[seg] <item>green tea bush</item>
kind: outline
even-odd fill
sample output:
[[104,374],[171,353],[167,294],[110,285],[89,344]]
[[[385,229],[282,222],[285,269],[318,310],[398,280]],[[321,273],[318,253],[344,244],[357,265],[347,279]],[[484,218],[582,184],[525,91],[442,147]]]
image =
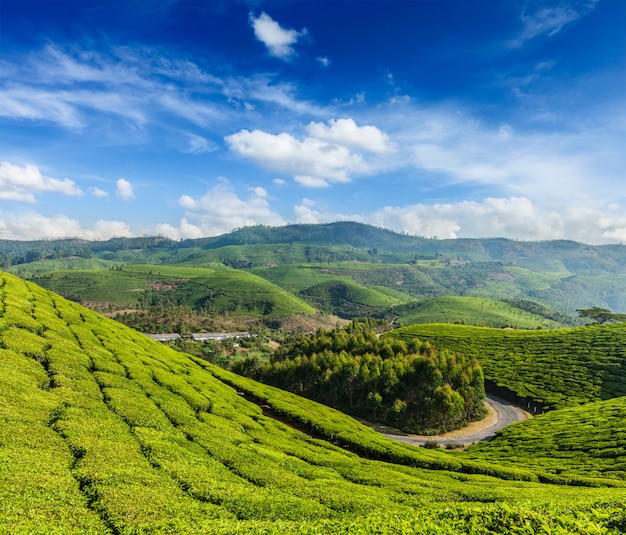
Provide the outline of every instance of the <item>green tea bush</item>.
[[[523,468],[462,452],[429,451],[392,442],[338,411],[234,374],[165,347],[73,303],[62,300],[12,276],[0,273],[0,287],[24,308],[24,314],[53,319],[54,329],[38,322],[15,321],[13,304],[0,309],[5,328],[0,331],[0,532],[15,535],[208,534],[433,533],[522,533],[530,527],[537,533],[618,533],[622,525],[626,489],[567,485],[585,483],[573,470],[559,474],[533,469],[545,479],[563,477],[558,486],[529,480]],[[619,464],[618,446],[598,445],[605,455],[597,458]],[[592,478],[588,483],[602,485],[605,480]]]
[[498,329],[460,325],[436,324],[412,325],[386,333],[384,337],[403,340],[408,343],[416,339],[433,342],[438,348],[459,353],[478,360],[483,370],[487,388],[499,395],[510,398],[521,404],[530,404],[531,412],[560,408],[608,398],[626,395],[626,351],[626,322],[608,325],[598,325],[567,329],[531,331]]

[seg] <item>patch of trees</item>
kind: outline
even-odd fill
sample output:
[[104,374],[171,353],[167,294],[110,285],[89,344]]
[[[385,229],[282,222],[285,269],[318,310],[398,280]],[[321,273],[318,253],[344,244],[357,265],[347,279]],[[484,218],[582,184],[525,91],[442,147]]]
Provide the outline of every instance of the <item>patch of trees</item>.
[[469,360],[445,350],[439,352],[432,344],[414,339],[407,343],[401,339],[379,339],[370,320],[362,323],[353,321],[346,327],[329,330],[319,329],[315,335],[296,336],[275,352],[270,360],[263,363],[250,359],[239,361],[232,370],[334,407],[354,415],[397,427],[410,432],[433,434],[458,428],[483,416],[485,394],[482,370],[476,360]]
[[588,309],[577,309],[580,318],[589,320],[591,324],[601,324],[617,322],[626,322],[626,314],[614,313],[607,309],[597,307],[593,307]]

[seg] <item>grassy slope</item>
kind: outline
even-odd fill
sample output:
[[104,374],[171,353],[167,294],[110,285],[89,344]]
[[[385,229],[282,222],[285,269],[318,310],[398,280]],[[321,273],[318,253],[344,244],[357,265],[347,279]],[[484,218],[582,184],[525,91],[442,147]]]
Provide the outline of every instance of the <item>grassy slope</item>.
[[610,325],[591,326],[567,329],[524,331],[442,324],[413,325],[396,330],[388,335],[404,338],[417,337],[424,340],[430,340],[439,348],[445,348],[478,358],[486,378],[524,398],[528,397],[550,408],[559,408],[597,400],[626,395],[626,378],[624,374],[626,363],[626,322]]
[[503,302],[485,298],[449,296],[425,300],[396,307],[393,312],[398,315],[398,321],[405,324],[424,323],[465,323],[475,325],[486,325],[495,327],[514,326],[521,328],[532,329],[538,326],[556,327],[560,324],[543,317],[520,309]]
[[383,314],[391,308],[401,303],[405,303],[411,300],[410,296],[394,291],[383,288],[369,288],[349,282],[338,280],[332,280],[311,286],[298,294],[318,309],[328,314],[333,314],[346,319],[370,316],[374,314]]
[[[233,375],[169,349],[91,311],[7,274],[0,274],[0,531],[13,534],[196,533],[218,534],[259,533],[500,533],[512,526],[541,533],[617,533],[609,527],[625,520],[622,505],[626,499],[626,490],[615,488],[579,488],[501,479],[466,472],[492,470],[507,478],[526,477],[528,471],[499,470],[492,462],[483,465],[452,454],[415,449],[387,441],[338,412]],[[263,397],[275,412],[317,428],[318,432],[356,450],[377,447],[379,457],[396,457],[396,463],[371,461],[264,416],[262,410],[237,392]],[[430,471],[415,465],[440,467]]]
[[77,270],[98,270],[110,268],[115,265],[115,262],[98,258],[80,258],[62,258],[51,260],[43,260],[22,264],[18,264],[5,269],[9,272],[24,278],[31,278],[45,273],[49,273],[54,271]]
[[473,445],[468,452],[477,459],[509,464],[513,466],[540,467],[560,476],[566,481],[569,476],[612,477],[624,480],[626,476],[626,396],[551,412],[508,427],[501,431],[494,440]]
[[240,270],[195,268],[174,266],[128,265],[121,269],[113,269],[94,271],[71,271],[51,273],[34,280],[45,287],[63,294],[78,294],[83,300],[102,303],[112,303],[120,307],[133,307],[138,305],[140,297],[145,290],[152,289],[176,300],[179,304],[188,305],[194,308],[205,305],[207,299],[210,295],[210,308],[215,312],[228,311],[235,314],[241,312],[252,315],[264,315],[308,314],[313,313],[313,309],[301,300],[289,293],[257,276]]

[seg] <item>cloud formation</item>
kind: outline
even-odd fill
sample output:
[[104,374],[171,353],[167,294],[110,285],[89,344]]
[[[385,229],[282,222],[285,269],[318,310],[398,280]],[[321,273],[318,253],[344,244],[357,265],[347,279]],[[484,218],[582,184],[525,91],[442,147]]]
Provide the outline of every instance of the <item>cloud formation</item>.
[[312,122],[307,128],[307,132],[310,136],[319,140],[356,149],[377,153],[387,153],[393,151],[394,148],[387,135],[375,127],[370,125],[358,126],[352,118],[345,119],[330,119],[327,124]]
[[24,213],[18,214],[0,213],[0,238],[11,240],[26,240],[57,239],[74,237],[91,240],[105,240],[117,237],[129,237],[133,235],[129,227],[126,223],[118,221],[100,220],[90,227],[85,227],[77,220],[64,215],[51,217],[36,213]]
[[178,203],[186,212],[178,227],[168,224],[161,224],[156,227],[158,233],[173,239],[188,238],[197,238],[205,236],[214,236],[228,232],[236,228],[252,225],[262,224],[269,225],[281,225],[286,223],[282,216],[272,210],[267,199],[267,193],[264,188],[258,187],[249,189],[249,195],[245,198],[240,198],[230,187],[228,181],[223,181],[207,191],[203,196],[196,198],[186,195],[181,196]]
[[266,46],[271,55],[280,59],[286,60],[292,57],[295,53],[293,46],[301,36],[308,34],[306,29],[299,31],[291,29],[286,29],[282,27],[268,15],[263,12],[257,17],[251,12],[248,19],[253,28],[256,38]]
[[70,196],[77,196],[82,195],[82,191],[76,185],[72,180],[66,178],[62,179],[57,179],[43,175],[36,165],[26,165],[22,167],[5,161],[0,163],[0,200],[14,201],[34,203],[36,200],[35,194],[45,192],[54,192]]
[[249,131],[245,129],[224,138],[231,150],[269,169],[289,174],[300,184],[309,187],[325,187],[333,183],[349,182],[352,176],[373,173],[378,167],[376,161],[367,158],[367,154],[380,155],[392,152],[394,148],[387,135],[374,126],[358,126],[353,119],[332,119],[326,124],[311,122],[306,129],[308,136],[300,140],[288,133],[272,134],[259,130]]
[[414,235],[443,239],[478,237],[500,237],[530,241],[558,239],[567,239],[591,244],[614,243],[626,243],[626,219],[619,206],[607,207],[604,211],[585,208],[573,208],[563,211],[558,211],[541,208],[525,197],[489,198],[478,201],[460,201],[455,203],[419,204],[400,206],[389,206],[371,213],[357,213],[347,214],[319,211],[311,201],[305,200],[294,208],[294,222],[314,224],[343,220],[356,221]]
[[118,179],[116,183],[116,195],[122,199],[127,201],[135,199],[134,190],[133,186],[130,182],[125,179]]
[[[189,61],[169,59],[161,53],[148,49],[119,48],[98,52],[77,49],[67,50],[51,44],[16,61],[11,71],[0,73],[0,117],[34,121],[48,121],[68,129],[83,129],[87,126],[102,123],[106,117],[122,121],[128,133],[138,134],[148,124],[158,122],[157,117],[167,116],[181,120],[187,124],[203,126],[221,117],[224,112],[206,98],[207,95],[221,94],[225,82],[205,72]],[[194,95],[206,97],[191,99],[188,92],[180,90],[182,83],[201,90]]]
[[[530,7],[524,9],[521,16],[523,28],[518,37],[511,41],[510,45],[514,47],[522,46],[526,42],[539,36],[544,35],[551,37],[557,34],[565,27],[586,15],[594,9],[599,0],[570,0],[562,2],[554,6],[546,6],[541,2],[531,2]],[[540,5],[537,9],[533,9],[536,5]]]

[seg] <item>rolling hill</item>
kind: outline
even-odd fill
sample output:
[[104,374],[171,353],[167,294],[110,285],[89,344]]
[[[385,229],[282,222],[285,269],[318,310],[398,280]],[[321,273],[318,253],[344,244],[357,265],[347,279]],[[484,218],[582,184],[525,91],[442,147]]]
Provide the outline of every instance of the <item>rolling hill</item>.
[[479,443],[469,448],[468,453],[478,460],[486,460],[518,467],[539,467],[543,470],[547,470],[566,481],[568,477],[609,477],[624,480],[626,476],[626,396],[613,399],[590,403],[580,406],[550,412],[543,415],[526,421],[521,425],[512,425],[498,433],[497,437],[488,443]]
[[313,308],[295,296],[262,278],[248,272],[220,267],[216,269],[131,264],[127,266],[104,270],[70,271],[51,272],[33,279],[42,286],[62,294],[76,297],[82,301],[88,302],[95,308],[136,308],[155,305],[169,305],[186,306],[215,314],[229,313],[235,315],[275,317],[297,314],[313,314]]
[[174,241],[159,237],[113,239],[105,242],[90,242],[79,240],[16,242],[0,240],[0,266],[23,277],[44,281],[45,274],[63,269],[84,269],[88,266],[138,264],[191,266],[214,269],[219,265],[252,272],[294,294],[330,280],[338,280],[371,288],[383,287],[409,295],[416,300],[450,296],[529,300],[566,314],[575,314],[576,309],[597,306],[624,313],[626,307],[626,245],[593,246],[567,241],[524,242],[502,239],[472,239],[438,240],[399,234],[380,228],[348,222],[318,225],[291,225],[280,227],[246,227],[221,236],[191,240]]
[[[397,321],[404,324],[439,323],[457,323],[501,327],[514,326],[525,329],[535,329],[539,327],[546,327],[550,328],[563,327],[563,323],[539,314],[502,301],[485,298],[454,296],[444,296],[396,306],[393,310],[393,314],[397,315]],[[544,310],[539,310],[545,314],[550,312]]]
[[626,395],[625,365],[626,361],[626,323],[607,324],[565,329],[529,331],[443,324],[412,325],[389,332],[385,335],[409,340],[413,337],[430,341],[437,347],[477,358],[483,369],[488,391],[513,399],[524,406],[528,405],[539,411],[558,408]]
[[565,482],[539,466],[516,468],[473,459],[468,454],[412,448],[389,440],[336,411],[222,370],[204,361],[171,350],[130,329],[44,289],[5,273],[0,278],[0,531],[13,534],[235,534],[394,533],[466,534],[517,532],[552,533],[619,533],[623,527],[626,490],[618,479],[571,478],[566,482],[584,486],[546,484],[539,481]]

